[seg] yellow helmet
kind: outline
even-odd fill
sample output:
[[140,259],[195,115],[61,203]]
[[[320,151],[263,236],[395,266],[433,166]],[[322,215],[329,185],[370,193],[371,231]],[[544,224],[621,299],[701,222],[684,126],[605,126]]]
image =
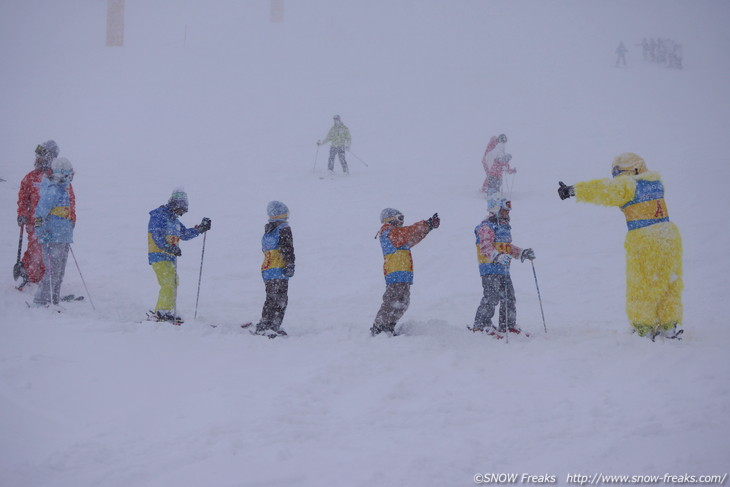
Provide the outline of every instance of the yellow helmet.
[[627,152],[618,156],[613,160],[611,168],[613,177],[615,177],[621,174],[626,173],[633,175],[637,175],[645,172],[648,170],[644,160],[635,153]]

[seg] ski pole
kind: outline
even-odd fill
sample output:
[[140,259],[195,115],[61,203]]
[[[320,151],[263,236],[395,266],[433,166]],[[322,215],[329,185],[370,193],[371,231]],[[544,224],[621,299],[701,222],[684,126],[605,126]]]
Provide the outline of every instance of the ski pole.
[[347,149],[348,151],[349,152],[357,159],[367,167],[369,167],[368,164],[349,149]]
[[173,324],[179,324],[177,318],[177,312],[176,314],[177,306],[178,283],[177,264],[177,260],[176,258],[173,264],[174,268],[174,292],[173,315]]
[[544,329],[545,333],[547,333],[546,323],[545,320],[541,296],[537,279],[534,265],[533,260],[530,260],[535,281],[537,292],[538,297],[540,305],[541,312]]
[[22,247],[23,241],[24,225],[21,225],[20,228],[19,242],[18,246],[17,259],[16,263],[13,269],[13,275],[15,281],[20,277],[26,275],[21,261]]
[[201,282],[202,278],[203,264],[204,257],[207,232],[203,234],[204,236],[202,247],[201,259],[198,284],[197,290],[197,294],[195,307],[194,318],[195,319],[197,318],[197,314],[200,292]]
[[318,155],[320,145],[318,142],[316,152],[313,169],[313,172],[315,172],[317,163]]
[[77,260],[73,251],[72,247],[69,244],[69,250],[70,250],[76,266],[81,278],[83,284],[87,294],[89,296],[89,300],[93,309],[95,310],[95,307],[91,296],[80,268]]

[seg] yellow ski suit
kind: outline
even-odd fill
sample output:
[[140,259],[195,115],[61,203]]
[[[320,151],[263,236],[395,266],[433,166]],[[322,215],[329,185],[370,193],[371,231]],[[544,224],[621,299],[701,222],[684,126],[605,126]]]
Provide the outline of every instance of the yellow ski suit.
[[625,239],[626,261],[626,312],[629,320],[642,337],[651,330],[670,329],[676,325],[681,326],[683,309],[680,297],[683,289],[682,270],[682,243],[678,227],[669,220],[664,197],[664,190],[658,172],[644,172],[637,175],[620,175],[612,179],[608,178],[576,183],[574,189],[576,200],[606,206],[617,206],[624,212],[629,230]]

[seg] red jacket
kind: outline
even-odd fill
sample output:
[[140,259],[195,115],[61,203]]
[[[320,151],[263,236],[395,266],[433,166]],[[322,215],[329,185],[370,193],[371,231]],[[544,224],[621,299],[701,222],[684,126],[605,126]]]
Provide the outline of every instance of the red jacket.
[[[30,172],[22,179],[18,196],[18,206],[17,217],[25,217],[27,222],[32,223],[34,220],[34,213],[40,197],[39,192],[40,183],[43,177],[51,175],[51,170],[34,169]],[[76,223],[75,202],[75,195],[72,186],[69,184],[70,208],[70,218],[72,222]]]

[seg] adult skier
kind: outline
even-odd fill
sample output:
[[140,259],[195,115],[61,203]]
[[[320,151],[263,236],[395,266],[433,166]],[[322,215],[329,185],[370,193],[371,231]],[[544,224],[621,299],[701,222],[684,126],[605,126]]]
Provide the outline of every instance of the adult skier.
[[148,227],[148,261],[155,273],[160,287],[157,303],[149,318],[156,321],[165,321],[179,324],[183,321],[176,313],[176,307],[177,287],[179,282],[177,272],[177,258],[182,254],[179,244],[179,240],[190,240],[211,229],[211,219],[203,218],[201,223],[192,228],[187,228],[179,221],[179,217],[186,213],[189,207],[187,194],[181,189],[175,189],[171,195],[167,203],[149,212],[150,216]]
[[395,326],[408,308],[410,300],[410,287],[413,282],[413,264],[411,252],[411,248],[423,240],[430,231],[440,226],[440,219],[437,212],[430,219],[420,221],[408,226],[403,226],[404,217],[401,212],[392,208],[387,208],[381,211],[380,218],[382,225],[378,234],[384,258],[384,271],[386,286],[382,304],[375,318],[374,323],[370,330],[372,337],[384,332],[395,336]]
[[[512,243],[510,219],[511,202],[501,195],[497,195],[488,201],[488,215],[475,229],[477,257],[483,290],[483,296],[477,309],[473,325],[470,329],[474,332],[482,332],[501,338],[501,333],[509,332],[519,334],[521,330],[516,323],[516,298],[510,274],[510,265],[513,258],[533,260],[536,256],[531,248],[522,249]],[[493,327],[492,318],[499,303],[499,328]]]
[[509,163],[512,157],[510,153],[505,155],[496,157],[493,162],[487,173],[487,190],[486,188],[487,198],[490,198],[497,194],[502,192],[503,176],[505,172],[511,174],[517,173],[516,169],[511,167]]
[[[497,159],[501,164],[507,154],[505,152],[505,145],[507,141],[507,137],[504,133],[497,136],[492,136],[486,148],[482,159],[482,163],[486,176],[481,191],[490,195],[501,191],[502,177],[503,170],[493,170],[493,165]],[[511,156],[506,161],[508,164]]]
[[343,124],[339,115],[333,115],[334,124],[324,139],[317,141],[317,145],[321,145],[331,142],[328,164],[328,170],[332,175],[334,172],[334,160],[336,155],[338,155],[344,174],[349,174],[348,165],[345,156],[345,151],[350,149],[351,143],[351,136],[348,127]]
[[619,65],[624,65],[622,66],[627,67],[626,54],[629,50],[624,46],[623,42],[620,42],[620,43],[616,50],[617,58],[615,67],[619,67]]
[[40,244],[42,251],[42,256],[45,270],[39,286],[34,297],[34,305],[47,307],[51,304],[58,305],[60,298],[60,289],[63,281],[68,254],[73,238],[73,232],[76,220],[71,218],[71,182],[74,176],[74,171],[71,162],[66,158],[61,157],[53,160],[51,175],[43,178],[38,188],[39,198],[34,211],[34,236]]
[[681,296],[683,288],[682,269],[682,244],[679,229],[670,219],[664,198],[665,190],[659,174],[648,170],[644,160],[636,154],[627,152],[616,157],[611,166],[613,178],[600,179],[577,183],[572,186],[559,182],[558,194],[562,200],[575,196],[577,201],[619,207],[624,214],[628,228],[624,246],[626,253],[626,312],[630,323],[640,336],[649,336],[652,340],[659,335],[669,338],[676,338],[684,331],[676,327],[681,326],[683,310]]
[[[42,179],[51,175],[51,164],[58,157],[59,148],[55,140],[49,140],[36,146],[34,169],[27,174],[21,181],[17,204],[17,222],[20,227],[25,227],[28,238],[27,248],[22,258],[22,274],[23,280],[17,288],[22,290],[28,282],[37,283],[41,281],[45,270],[41,245],[36,237],[34,224],[35,210],[40,197],[39,190]],[[76,222],[75,203],[75,197],[73,187],[69,184],[70,210],[70,218],[72,222]]]
[[285,204],[279,201],[270,201],[267,206],[267,214],[269,219],[265,227],[262,239],[262,251],[264,255],[261,271],[265,286],[266,296],[262,312],[261,320],[257,323],[255,333],[273,338],[278,335],[288,335],[281,327],[288,303],[288,283],[295,271],[295,257],[292,232],[288,222],[289,210]]

